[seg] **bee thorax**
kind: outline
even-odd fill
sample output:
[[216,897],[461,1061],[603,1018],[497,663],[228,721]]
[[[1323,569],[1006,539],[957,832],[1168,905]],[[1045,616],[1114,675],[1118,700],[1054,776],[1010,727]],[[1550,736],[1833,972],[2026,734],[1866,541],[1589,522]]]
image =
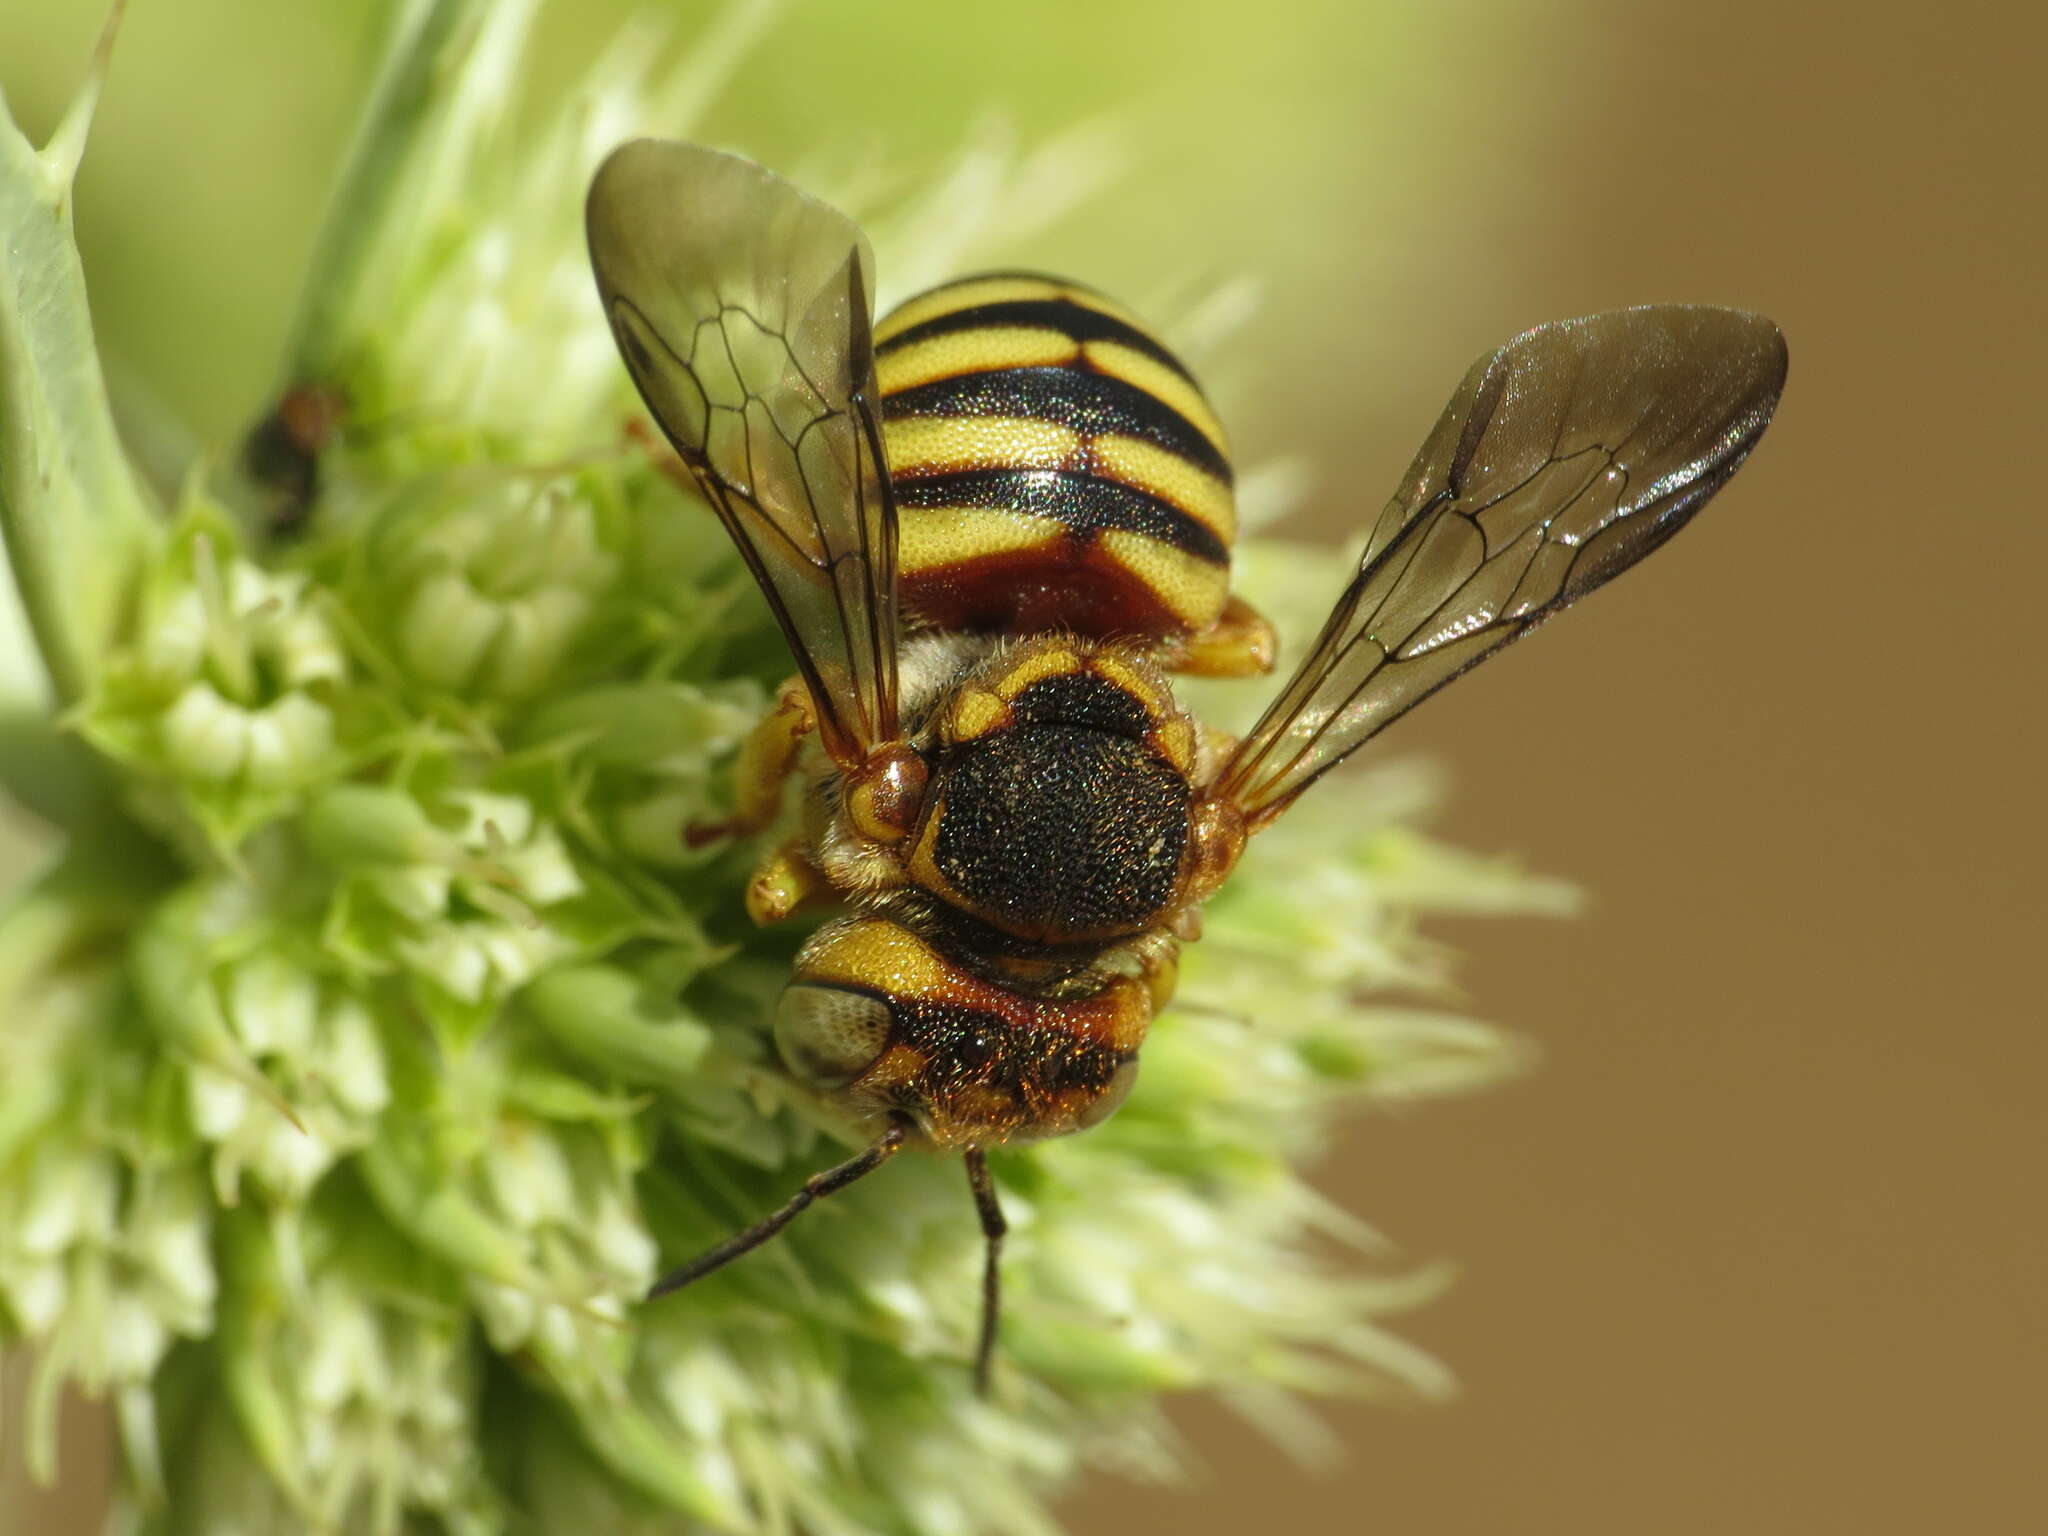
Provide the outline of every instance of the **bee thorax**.
[[933,839],[932,861],[954,891],[1007,927],[1045,935],[1129,931],[1154,920],[1173,894],[1186,838],[1189,791],[1185,780],[1130,739],[1083,727],[1040,725],[1022,727],[970,748],[947,770],[945,809]]
[[1194,733],[1162,678],[1131,648],[1051,637],[995,655],[964,680],[944,704],[924,816],[905,865],[911,880],[939,899],[1009,934],[1050,945],[1112,939],[1156,926],[1177,903],[1188,864]]

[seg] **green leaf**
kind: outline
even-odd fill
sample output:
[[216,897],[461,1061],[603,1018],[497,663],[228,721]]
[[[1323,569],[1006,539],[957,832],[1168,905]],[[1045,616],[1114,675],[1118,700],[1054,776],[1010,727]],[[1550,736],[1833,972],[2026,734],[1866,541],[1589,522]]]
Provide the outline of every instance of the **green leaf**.
[[137,565],[157,539],[152,513],[118,441],[93,336],[82,270],[72,231],[72,188],[113,36],[110,21],[83,89],[45,149],[32,147],[0,99],[0,523],[24,612],[60,701],[75,701],[86,690],[101,654],[122,622]]

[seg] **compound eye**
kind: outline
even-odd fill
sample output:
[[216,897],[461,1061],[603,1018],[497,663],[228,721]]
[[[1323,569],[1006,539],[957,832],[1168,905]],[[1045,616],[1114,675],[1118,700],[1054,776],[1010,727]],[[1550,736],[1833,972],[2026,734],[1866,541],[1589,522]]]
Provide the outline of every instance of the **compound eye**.
[[1098,1125],[1112,1116],[1127,1098],[1136,1082],[1139,1064],[1138,1058],[1134,1056],[1119,1066],[1098,1097],[1077,1115],[1075,1121],[1075,1129],[1087,1129]]
[[778,1005],[774,1026],[775,1041],[784,1063],[795,1076],[820,1089],[837,1089],[851,1083],[881,1055],[888,1042],[893,1017],[886,1003],[870,994],[809,983],[794,983],[786,987]]

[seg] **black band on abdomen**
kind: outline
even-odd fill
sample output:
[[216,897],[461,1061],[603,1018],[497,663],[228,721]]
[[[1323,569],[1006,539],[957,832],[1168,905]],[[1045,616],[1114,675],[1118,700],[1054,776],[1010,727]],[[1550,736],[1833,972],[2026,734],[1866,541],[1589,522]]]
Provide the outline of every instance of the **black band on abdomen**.
[[1007,510],[1057,521],[1076,534],[1113,530],[1150,537],[1207,563],[1228,565],[1229,548],[1214,531],[1173,504],[1123,483],[1087,474],[1058,470],[985,469],[898,478],[893,485],[898,510],[966,507]]
[[1111,314],[1060,298],[1001,301],[971,306],[929,318],[877,345],[878,357],[937,336],[984,328],[1020,328],[1052,330],[1081,343],[1101,341],[1119,344],[1164,364],[1192,384],[1196,382],[1186,368],[1170,351],[1150,335]]
[[885,420],[909,416],[960,417],[1024,417],[1061,425],[1089,437],[1120,435],[1146,442],[1194,463],[1228,485],[1233,481],[1229,462],[1197,427],[1161,399],[1119,378],[1067,367],[1026,367],[956,375],[886,395],[882,403]]

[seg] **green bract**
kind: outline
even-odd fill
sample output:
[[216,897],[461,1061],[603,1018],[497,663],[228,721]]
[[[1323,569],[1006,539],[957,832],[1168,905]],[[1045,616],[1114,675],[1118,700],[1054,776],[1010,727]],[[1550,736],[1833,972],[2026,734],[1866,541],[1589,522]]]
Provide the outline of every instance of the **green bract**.
[[[1042,1499],[1082,1461],[1160,1462],[1160,1392],[1213,1389],[1294,1436],[1293,1394],[1445,1386],[1441,1369],[1381,1326],[1434,1283],[1312,1258],[1318,1235],[1364,1240],[1300,1180],[1343,1105],[1467,1089],[1512,1068],[1516,1054],[1481,1024],[1379,999],[1440,981],[1418,914],[1558,906],[1560,892],[1438,845],[1414,829],[1427,792],[1401,773],[1321,794],[1256,843],[1187,959],[1183,1003],[1158,1022],[1130,1105],[1098,1131],[994,1159],[1012,1221],[1004,1350],[993,1402],[970,1390],[980,1239],[955,1166],[907,1157],[719,1278],[657,1307],[636,1301],[657,1270],[756,1217],[838,1154],[829,1117],[780,1075],[763,1024],[800,935],[749,929],[739,906],[748,848],[686,849],[678,829],[717,812],[732,751],[788,664],[765,610],[713,521],[626,437],[635,408],[594,302],[581,245],[580,196],[598,155],[634,130],[682,131],[764,9],[742,6],[672,79],[646,79],[644,39],[617,50],[556,120],[521,138],[504,128],[529,7],[448,1],[407,6],[312,281],[287,372],[339,388],[355,422],[322,459],[322,498],[302,533],[272,537],[263,499],[224,463],[197,466],[172,506],[151,506],[112,433],[67,216],[93,90],[40,153],[7,124],[0,140],[0,505],[19,609],[0,717],[0,774],[63,841],[0,922],[0,1331],[35,1359],[28,1437],[37,1471],[54,1476],[53,1401],[67,1381],[116,1405],[131,1503],[145,1529],[223,1531],[547,1528],[980,1535],[1052,1530]],[[1084,136],[1024,156],[981,143],[936,185],[888,204],[841,190],[874,234],[891,297],[977,262],[1102,173],[1104,146]],[[1272,542],[1246,550],[1245,585],[1268,612],[1314,615],[1329,598],[1328,559]],[[1220,719],[1259,690],[1203,692]]]

